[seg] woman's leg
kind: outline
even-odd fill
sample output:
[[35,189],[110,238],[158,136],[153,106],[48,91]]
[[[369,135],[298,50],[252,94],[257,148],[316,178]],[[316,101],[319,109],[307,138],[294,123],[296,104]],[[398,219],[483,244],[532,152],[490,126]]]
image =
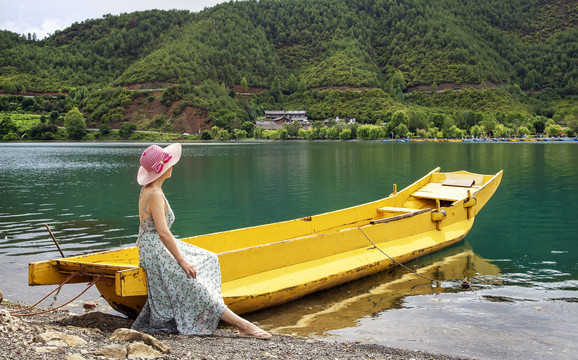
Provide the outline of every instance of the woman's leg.
[[271,337],[271,335],[257,326],[246,320],[242,318],[227,308],[222,315],[220,319],[231,325],[235,326],[238,330],[240,334],[245,335],[249,335],[254,336],[257,338],[267,338]]

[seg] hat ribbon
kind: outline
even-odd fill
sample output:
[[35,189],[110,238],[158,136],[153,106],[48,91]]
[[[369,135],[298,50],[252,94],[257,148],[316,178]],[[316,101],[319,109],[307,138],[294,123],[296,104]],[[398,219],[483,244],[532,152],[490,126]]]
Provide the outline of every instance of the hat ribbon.
[[151,170],[157,172],[155,173],[159,173],[163,171],[164,165],[166,163],[172,159],[172,155],[166,152],[163,152],[163,154],[160,160],[156,163],[152,165]]

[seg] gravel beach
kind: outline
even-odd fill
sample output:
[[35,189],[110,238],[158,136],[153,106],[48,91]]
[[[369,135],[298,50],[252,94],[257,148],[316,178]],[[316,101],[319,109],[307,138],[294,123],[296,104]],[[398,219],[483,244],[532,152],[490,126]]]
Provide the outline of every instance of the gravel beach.
[[92,311],[81,315],[73,315],[66,311],[59,311],[24,317],[17,317],[10,314],[24,306],[4,301],[0,306],[0,359],[64,359],[68,360],[124,358],[133,359],[147,358],[170,359],[355,359],[442,359],[451,360],[460,358],[391,348],[369,344],[328,342],[284,335],[276,335],[270,340],[239,338],[233,328],[225,324],[221,324],[213,336],[187,336],[172,334],[152,334],[152,336],[128,330],[133,322],[129,319],[96,311]]

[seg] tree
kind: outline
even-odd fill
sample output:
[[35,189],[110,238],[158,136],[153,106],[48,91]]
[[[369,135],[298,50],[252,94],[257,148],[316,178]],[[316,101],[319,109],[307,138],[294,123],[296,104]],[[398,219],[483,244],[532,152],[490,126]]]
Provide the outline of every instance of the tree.
[[301,124],[297,121],[292,122],[294,123],[289,124],[285,124],[283,128],[287,130],[289,136],[293,137],[297,137],[298,135],[299,129],[301,128]]
[[66,128],[68,135],[68,139],[80,140],[85,136],[87,132],[86,121],[83,115],[76,106],[65,115],[64,124]]
[[17,90],[16,86],[9,81],[8,80],[4,80],[1,86],[2,90],[5,94],[14,94],[18,91]]
[[574,106],[570,112],[564,119],[565,122],[567,127],[571,129],[574,133],[578,133],[578,106]]
[[33,112],[35,109],[35,102],[34,98],[30,97],[25,97],[22,101],[21,106],[23,110],[29,112]]
[[127,121],[122,124],[119,130],[119,134],[122,138],[126,139],[130,137],[132,133],[137,129],[136,124]]
[[340,132],[339,137],[342,140],[348,140],[352,138],[352,132],[350,128],[345,128]]
[[287,130],[283,128],[280,128],[276,130],[276,137],[278,139],[285,140],[288,138],[288,134],[289,135]]
[[398,69],[394,74],[390,80],[390,92],[392,96],[393,97],[399,100],[403,100],[403,90],[404,92],[406,86],[404,77],[402,73]]
[[402,138],[409,137],[410,133],[410,132],[408,128],[404,123],[401,123],[395,127],[393,131],[396,136],[397,139],[397,137]]
[[253,132],[254,132],[255,126],[252,121],[246,121],[242,123],[241,128],[243,130],[249,135],[247,136],[252,136]]
[[478,137],[482,135],[483,135],[483,125],[481,128],[479,125],[475,125],[471,127],[469,131],[470,131],[470,135],[471,135],[474,137]]
[[45,124],[41,123],[33,127],[29,130],[28,134],[31,139],[40,140],[53,140],[55,135],[58,130],[57,126],[53,124]]
[[334,127],[330,127],[327,131],[326,137],[329,139],[335,140],[339,138],[339,130],[336,126],[332,126]]
[[50,123],[56,123],[58,119],[59,115],[60,114],[56,111],[54,110],[50,113],[49,120],[50,118]]
[[254,131],[254,135],[255,139],[263,139],[264,137],[264,133],[265,129],[261,127],[256,127]]
[[562,134],[563,132],[563,131],[560,125],[554,124],[547,126],[545,130],[548,135],[551,136],[558,136]]
[[297,77],[293,74],[291,74],[288,81],[286,89],[288,94],[292,94],[298,91],[299,87],[299,83]]
[[212,140],[213,138],[213,136],[210,131],[204,129],[201,135],[201,140]]
[[10,115],[6,114],[0,119],[0,135],[6,135],[10,133],[16,133],[17,131],[17,126],[15,122],[11,119]]
[[228,130],[224,129],[220,129],[217,133],[215,137],[216,139],[221,140],[229,140],[231,137],[231,135]]
[[99,133],[105,136],[109,134],[110,134],[111,130],[110,124],[104,123],[99,127]]
[[279,78],[276,77],[272,82],[270,92],[276,102],[279,102],[281,95],[281,87]]
[[301,79],[298,84],[298,88],[297,91],[301,93],[306,91],[307,90],[307,86],[306,82],[302,79]]
[[246,77],[243,77],[241,81],[240,87],[241,85],[241,90],[243,93],[247,93],[249,88],[248,85],[248,83]]
[[532,122],[532,124],[537,134],[540,134],[544,132],[546,127],[546,120],[543,116],[539,116],[535,118],[534,118]]

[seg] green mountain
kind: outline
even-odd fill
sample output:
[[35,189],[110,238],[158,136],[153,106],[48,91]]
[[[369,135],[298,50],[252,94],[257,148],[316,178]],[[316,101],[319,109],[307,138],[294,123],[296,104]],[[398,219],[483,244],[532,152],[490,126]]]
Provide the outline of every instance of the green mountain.
[[[360,124],[379,124],[371,136],[393,136],[448,137],[548,133],[553,135],[578,133],[578,0],[249,0],[224,3],[199,12],[152,10],[86,20],[41,40],[0,30],[0,90],[5,96],[0,96],[0,112],[35,113],[52,123],[33,130],[13,123],[6,115],[0,121],[0,139],[61,138],[65,135],[53,134],[54,124],[65,124],[65,115],[77,106],[84,115],[88,126],[101,128],[103,137],[112,129],[124,127],[122,138],[130,137],[134,128],[196,134],[218,127],[210,136],[226,138],[230,134],[251,134],[252,122],[267,109],[305,109],[311,121],[333,118],[356,118]],[[342,127],[330,126],[331,132],[318,123],[314,129],[300,136],[308,138],[355,138],[356,128],[341,136]],[[26,98],[20,95],[43,92],[45,96]],[[297,126],[288,128],[289,136],[298,136]]]
[[198,84],[208,79],[231,86],[239,84],[244,76],[252,87],[269,87],[276,77],[284,81],[292,74],[303,80],[308,88],[339,86],[383,88],[396,71],[401,71],[407,86],[430,85],[434,83],[479,84],[486,81],[501,84],[518,84],[525,90],[548,88],[575,93],[578,79],[578,1],[515,0],[506,2],[497,0],[273,0],[262,1],[250,0],[225,3],[198,13],[153,10],[92,19],[72,26],[41,41],[32,41],[6,31],[0,31],[0,84],[30,91],[52,92],[73,87],[96,87],[150,83],[185,83]]

